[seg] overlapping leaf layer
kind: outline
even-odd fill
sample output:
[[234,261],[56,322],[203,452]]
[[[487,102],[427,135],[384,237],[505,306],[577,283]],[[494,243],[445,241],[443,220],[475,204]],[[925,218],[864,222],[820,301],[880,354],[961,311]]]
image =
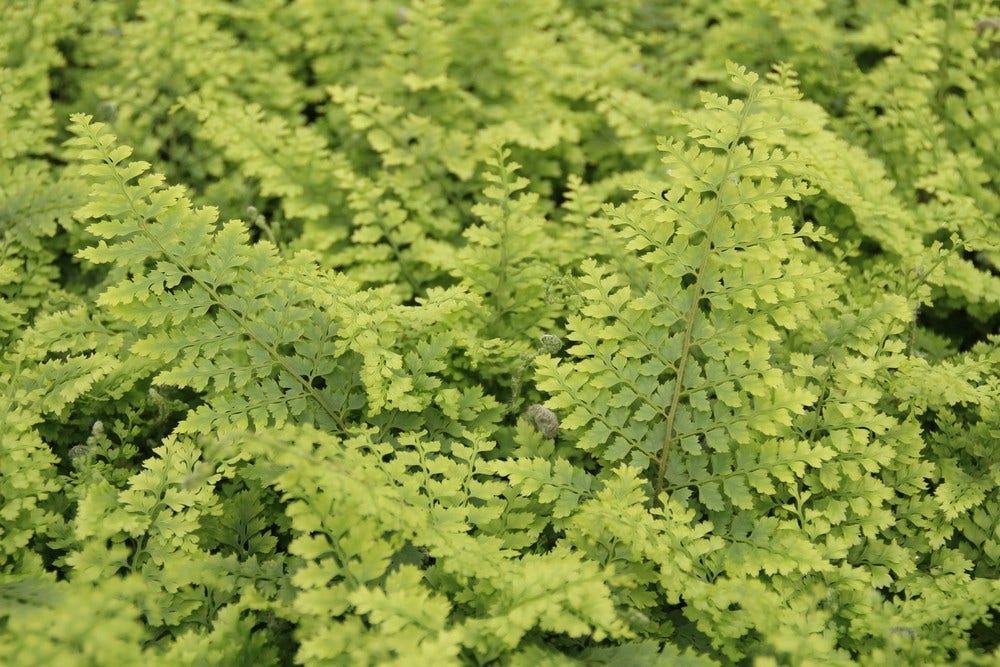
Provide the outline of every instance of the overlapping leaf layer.
[[164,665],[994,665],[1000,658],[1000,188],[1000,19],[989,2],[689,2],[556,0],[458,1],[174,0],[13,0],[0,9],[0,574],[0,665]]

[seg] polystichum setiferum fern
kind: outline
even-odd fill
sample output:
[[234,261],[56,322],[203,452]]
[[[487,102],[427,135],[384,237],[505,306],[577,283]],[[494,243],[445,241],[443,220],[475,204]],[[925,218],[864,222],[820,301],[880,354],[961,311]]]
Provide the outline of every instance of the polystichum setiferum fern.
[[[808,164],[780,149],[806,120],[787,72],[778,71],[768,84],[738,68],[730,72],[745,98],[733,100],[707,95],[705,111],[684,115],[691,142],[661,141],[666,187],[642,186],[634,202],[606,210],[623,244],[638,253],[647,270],[639,280],[596,261],[583,264],[580,315],[568,319],[569,359],[538,358],[538,386],[552,395],[546,404],[565,415],[559,426],[606,467],[622,461],[644,473],[656,499],[670,515],[687,507],[711,520],[713,542],[695,548],[707,588],[688,581],[672,589],[690,605],[686,615],[705,631],[722,615],[734,622],[729,639],[716,644],[733,660],[744,654],[744,631],[765,626],[750,613],[722,613],[728,600],[745,599],[730,584],[763,574],[772,582],[756,594],[786,596],[790,587],[800,586],[801,603],[815,595],[836,601],[826,622],[889,611],[857,595],[866,586],[900,591],[925,591],[928,581],[901,545],[911,540],[916,527],[948,523],[926,493],[926,481],[939,474],[922,458],[919,415],[893,404],[899,368],[914,368],[905,355],[914,295],[886,293],[864,301],[836,293],[845,286],[834,265],[816,251],[824,234],[786,208],[787,201],[819,194],[798,178],[811,172]],[[993,589],[972,614],[986,613],[997,593]],[[623,538],[628,554],[651,546]],[[982,403],[986,395],[979,389],[973,402]],[[937,558],[964,558],[955,551]],[[978,591],[986,582],[966,581]],[[802,630],[802,620],[785,619]]]
[[[794,98],[794,91],[758,82],[756,75],[734,69],[734,82],[746,90],[745,100],[706,96],[706,113],[687,115],[686,122],[693,146],[677,140],[661,141],[666,187],[640,190],[635,201],[607,211],[624,244],[639,255],[648,271],[640,287],[595,261],[584,265],[581,315],[569,321],[573,365],[539,361],[539,388],[553,393],[552,407],[568,412],[562,426],[579,434],[579,445],[610,465],[622,460],[640,468],[650,468],[656,496],[665,488],[672,455],[711,458],[745,455],[791,436],[792,416],[804,413],[817,396],[782,371],[788,360],[787,332],[808,321],[832,298],[822,265],[815,260],[806,243],[819,241],[822,235],[808,222],[797,223],[783,211],[789,200],[811,193],[795,176],[794,160],[775,147],[793,120],[782,117],[781,104]],[[703,505],[712,510],[724,509],[717,483],[698,486]],[[730,486],[742,504],[745,486]]]
[[0,17],[0,299],[0,663],[203,665],[716,664],[993,664],[997,652],[994,616],[1000,604],[998,373],[995,164],[996,49],[987,4],[930,0],[779,7],[776,3],[512,1],[377,2],[62,2],[7,2]]
[[[291,417],[344,429],[344,413],[350,409],[352,382],[330,377],[320,389],[314,380],[334,370],[332,361],[339,356],[333,340],[334,324],[325,316],[339,300],[334,295],[345,286],[342,280],[321,281],[304,256],[280,262],[275,248],[266,242],[250,246],[245,225],[235,220],[217,227],[213,209],[193,208],[180,186],[164,187],[162,175],[146,173],[150,164],[140,161],[125,162],[132,150],[116,145],[105,124],[93,124],[88,116],[75,116],[73,129],[78,138],[70,141],[87,163],[83,170],[93,181],[92,199],[78,214],[83,217],[105,218],[87,228],[102,241],[80,254],[93,263],[114,263],[126,278],[104,291],[98,302],[146,333],[133,343],[129,352],[154,359],[161,368],[158,381],[199,390],[210,389],[220,403],[188,420],[183,429],[196,430],[227,424],[240,427],[282,423]],[[343,297],[353,294],[348,286]]]

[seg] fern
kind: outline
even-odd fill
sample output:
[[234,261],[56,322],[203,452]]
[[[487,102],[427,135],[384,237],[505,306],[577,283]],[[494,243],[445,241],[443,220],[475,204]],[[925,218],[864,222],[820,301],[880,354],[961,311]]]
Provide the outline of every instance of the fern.
[[[780,150],[767,151],[768,139],[781,129],[761,120],[782,98],[781,90],[758,85],[755,76],[734,69],[734,78],[748,89],[746,102],[708,98],[713,116],[690,119],[690,134],[701,144],[693,149],[669,140],[660,145],[675,181],[664,192],[643,191],[643,215],[630,214],[631,205],[612,212],[625,244],[640,254],[650,273],[649,287],[632,297],[632,288],[623,278],[592,262],[585,265],[582,318],[571,320],[569,338],[578,343],[568,351],[580,360],[568,368],[546,359],[539,360],[540,388],[553,393],[553,409],[574,408],[563,420],[563,427],[580,432],[582,446],[610,464],[625,458],[642,469],[655,462],[652,481],[659,495],[675,445],[691,456],[701,454],[703,446],[724,454],[730,438],[746,447],[755,438],[781,437],[774,425],[802,412],[814,397],[783,382],[780,371],[769,363],[769,342],[807,316],[821,272],[802,259],[802,238],[819,238],[807,224],[795,231],[789,218],[772,219],[771,210],[808,191],[791,180],[774,180],[786,159]],[[723,509],[714,486],[702,489],[712,509]],[[627,358],[639,358],[643,363],[624,364]]]
[[[905,298],[886,296],[862,308],[843,306],[845,314],[818,326],[799,326],[836,301],[827,291],[835,284],[832,271],[811,255],[810,246],[825,239],[807,224],[773,216],[772,211],[811,191],[779,174],[800,172],[804,163],[768,146],[785,143],[781,114],[794,109],[795,93],[778,78],[768,86],[734,67],[732,82],[747,91],[744,102],[707,96],[707,111],[686,118],[695,147],[662,142],[672,183],[660,193],[647,186],[637,194],[642,203],[607,209],[624,245],[638,252],[646,268],[636,277],[593,261],[584,266],[581,317],[569,319],[570,363],[542,356],[536,362],[540,388],[553,394],[547,405],[562,414],[561,425],[610,472],[620,460],[647,474],[654,498],[695,508],[711,519],[714,534],[723,539],[690,576],[705,582],[685,581],[686,615],[730,660],[745,655],[745,636],[753,628],[775,646],[784,645],[782,626],[759,620],[795,613],[775,606],[789,595],[781,582],[790,577],[824,581],[834,590],[854,588],[833,564],[865,563],[855,574],[877,587],[909,586],[922,591],[922,578],[900,544],[896,515],[929,511],[919,498],[931,469],[919,459],[922,442],[911,416],[882,412],[886,396],[869,384],[900,367],[912,307]],[[766,574],[781,593],[759,588],[757,613],[726,612],[726,601],[752,578]],[[828,642],[784,650],[828,654],[832,664],[847,657]],[[798,633],[815,633],[826,623],[823,612]],[[989,603],[955,612],[980,618]],[[630,572],[623,580],[641,583],[641,576]],[[720,577],[742,582],[730,589]],[[769,119],[755,122],[755,108]],[[971,488],[971,503],[983,501]],[[800,604],[815,607],[806,595]]]
[[[308,270],[309,260],[302,254],[291,262],[304,273],[283,274],[274,247],[265,244],[249,247],[245,226],[233,221],[216,229],[214,211],[192,208],[179,187],[161,187],[163,176],[145,173],[149,166],[142,162],[122,163],[132,152],[126,147],[113,147],[114,138],[103,124],[92,124],[88,116],[75,116],[73,147],[80,148],[81,158],[92,161],[85,173],[94,178],[93,199],[80,213],[86,217],[121,216],[88,227],[101,241],[80,255],[96,263],[116,262],[132,276],[106,290],[98,300],[135,325],[150,328],[148,334],[134,344],[135,352],[169,366],[158,375],[158,381],[201,390],[209,388],[218,396],[213,418],[205,411],[190,418],[184,428],[191,431],[215,423],[240,425],[278,423],[304,414],[322,423],[343,426],[353,384],[333,381],[338,371],[329,364],[339,355],[327,322],[315,318],[317,297],[332,307],[338,284],[328,284],[324,295],[320,276]],[[330,374],[326,388],[315,387],[316,379]],[[233,400],[236,395],[246,397],[248,408]],[[303,303],[297,310],[289,307],[296,299]]]
[[554,244],[546,221],[533,210],[538,200],[537,194],[516,194],[530,185],[527,180],[516,175],[520,164],[509,162],[510,150],[498,147],[487,163],[490,170],[485,177],[490,184],[483,192],[488,201],[473,207],[473,212],[483,220],[483,224],[471,227],[464,234],[469,244],[456,255],[454,274],[468,284],[483,298],[485,309],[480,315],[485,338],[533,339],[552,327],[552,321],[546,318],[544,296],[546,278],[555,273],[554,266],[547,267],[544,259]]
[[[294,435],[295,446],[276,451],[262,438],[253,451],[268,452],[266,479],[283,492],[296,536],[290,548],[304,563],[291,579],[298,590],[292,612],[298,620],[301,646],[298,659],[305,662],[349,659],[366,663],[402,660],[411,655],[421,663],[450,664],[462,649],[487,661],[516,646],[532,627],[573,636],[594,633],[599,637],[624,633],[607,599],[600,569],[565,551],[519,558],[494,537],[469,535],[467,521],[488,519],[480,503],[470,503],[471,498],[489,499],[494,490],[471,477],[477,467],[475,450],[453,450],[453,457],[469,461],[463,474],[446,457],[434,455],[440,444],[415,440],[388,465],[379,464],[389,449],[362,434],[339,446],[321,434],[302,432]],[[367,628],[351,615],[331,626],[328,619],[353,608],[370,619]],[[431,595],[424,587],[432,582],[436,588],[455,592],[453,602]],[[435,566],[421,575],[411,562],[414,557],[433,559]],[[443,502],[436,510],[426,494],[433,493]],[[467,482],[458,489],[450,482],[465,474]],[[441,474],[443,482],[431,478]]]
[[997,348],[996,16],[983,0],[821,3],[546,0],[397,2],[14,0],[0,5],[0,387],[0,663],[201,665],[954,664],[994,664],[1000,589]]

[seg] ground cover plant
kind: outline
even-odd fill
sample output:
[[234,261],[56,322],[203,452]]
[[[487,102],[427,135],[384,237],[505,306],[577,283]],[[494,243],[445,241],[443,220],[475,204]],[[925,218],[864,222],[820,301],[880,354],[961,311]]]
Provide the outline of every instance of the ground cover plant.
[[988,1],[534,0],[231,0],[11,0],[0,5],[0,665],[51,665],[996,665],[1000,658],[1000,10]]

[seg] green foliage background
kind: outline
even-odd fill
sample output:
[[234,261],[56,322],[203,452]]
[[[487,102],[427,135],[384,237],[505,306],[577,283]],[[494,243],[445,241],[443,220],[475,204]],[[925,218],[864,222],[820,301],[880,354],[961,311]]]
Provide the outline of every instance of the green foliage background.
[[0,9],[0,665],[994,665],[1000,662],[1000,59],[1000,11],[992,1],[548,0],[235,0],[7,0]]

